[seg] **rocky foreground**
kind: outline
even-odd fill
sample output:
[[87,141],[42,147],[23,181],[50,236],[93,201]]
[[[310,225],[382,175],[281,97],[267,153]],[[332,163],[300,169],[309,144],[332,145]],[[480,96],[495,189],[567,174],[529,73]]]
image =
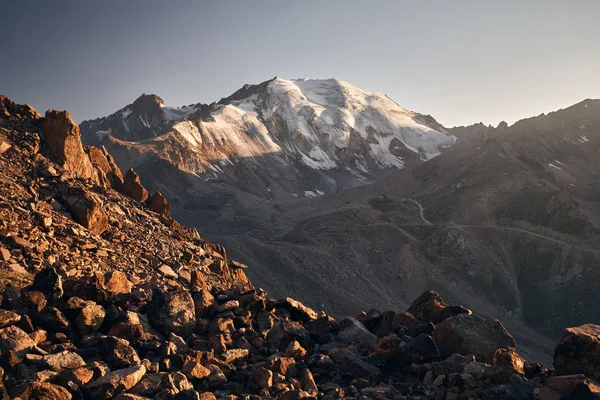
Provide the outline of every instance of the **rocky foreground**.
[[600,399],[600,326],[590,325],[567,329],[556,349],[553,371],[518,356],[514,339],[498,321],[481,318],[465,308],[446,304],[436,292],[426,291],[404,312],[373,310],[337,321],[290,298],[275,300],[253,287],[244,274],[245,266],[229,259],[224,248],[204,241],[196,231],[182,226],[169,216],[169,202],[159,193],[149,194],[132,169],[123,175],[106,150],[82,146],[78,127],[66,112],[48,111],[43,119],[34,109],[0,96],[0,279],[2,298],[0,306],[0,347],[3,376],[0,391],[4,399],[180,399],[295,398],[486,399]]

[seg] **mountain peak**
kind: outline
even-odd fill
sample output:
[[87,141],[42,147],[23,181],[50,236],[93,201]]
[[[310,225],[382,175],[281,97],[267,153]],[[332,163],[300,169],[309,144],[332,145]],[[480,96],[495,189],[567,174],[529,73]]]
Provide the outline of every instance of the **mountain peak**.
[[154,94],[150,94],[144,93],[138,97],[132,104],[132,105],[136,106],[151,105],[155,105],[164,106],[164,100],[160,97]]

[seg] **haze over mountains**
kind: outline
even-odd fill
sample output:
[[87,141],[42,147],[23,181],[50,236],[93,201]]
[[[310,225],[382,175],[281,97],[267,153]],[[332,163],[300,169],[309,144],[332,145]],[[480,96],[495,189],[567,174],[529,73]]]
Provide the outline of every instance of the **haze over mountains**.
[[224,244],[235,257],[252,266],[247,273],[253,281],[276,295],[289,294],[312,306],[340,313],[356,313],[365,303],[382,308],[403,308],[426,288],[434,288],[444,296],[504,322],[518,335],[530,337],[531,352],[547,353],[549,346],[542,336],[532,336],[532,330],[554,338],[565,328],[599,318],[600,306],[595,299],[599,284],[599,237],[600,100],[586,100],[565,109],[494,128],[480,125],[447,129],[430,116],[406,110],[382,94],[365,92],[341,80],[277,79],[247,86],[211,105],[195,104],[180,108],[167,107],[158,96],[145,95],[107,117],[81,122],[84,143],[105,146],[121,169],[135,168],[147,188],[160,191],[173,201],[172,214],[179,220],[195,226],[209,239]]

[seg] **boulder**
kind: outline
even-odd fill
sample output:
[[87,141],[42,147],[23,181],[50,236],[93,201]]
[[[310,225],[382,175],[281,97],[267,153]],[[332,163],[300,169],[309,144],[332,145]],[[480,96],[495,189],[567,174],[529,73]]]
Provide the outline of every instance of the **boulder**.
[[67,111],[48,110],[43,123],[43,128],[45,143],[53,160],[59,164],[71,177],[78,178],[91,179],[97,182],[98,178],[96,170],[93,166],[83,148],[81,140],[79,127],[73,120]]
[[13,325],[6,328],[0,329],[0,349],[4,352],[13,351],[17,353],[21,353],[27,350],[36,345],[36,344],[25,331]]
[[93,233],[99,235],[103,233],[109,227],[108,218],[104,212],[102,202],[97,195],[87,191],[77,189],[79,190],[73,190],[63,198],[68,210],[75,220],[78,223]]
[[411,314],[415,317],[424,322],[430,322],[436,323],[440,321],[440,315],[444,309],[448,306],[437,292],[429,290],[419,296],[411,305],[408,309],[407,312]]
[[124,179],[122,173],[112,158],[104,147],[101,149],[91,146],[86,149],[89,158],[93,166],[103,173],[112,188],[119,191],[123,191]]
[[287,310],[290,314],[290,318],[295,321],[305,322],[317,319],[317,313],[313,310],[311,308],[307,307],[300,302],[288,297],[286,297],[281,299],[276,302],[275,307]]
[[145,201],[150,210],[154,211],[166,217],[170,216],[171,205],[167,200],[160,192],[157,191]]
[[130,389],[137,384],[146,372],[146,368],[142,365],[141,365],[115,371],[108,373],[102,377],[91,382],[85,387],[85,392],[90,400],[105,400],[113,397]]
[[5,328],[7,327],[15,324],[21,320],[21,316],[18,314],[14,312],[2,309],[0,309],[0,330],[1,328]]
[[514,339],[506,330],[500,322],[496,320],[489,320],[473,315],[461,314],[447,319],[435,326],[432,336],[442,355],[446,357],[454,353],[464,354],[462,355],[474,354],[478,360],[486,362],[491,364],[497,349],[514,349],[516,346]]
[[346,317],[341,322],[339,331],[337,335],[338,338],[341,342],[351,344],[351,343],[363,345],[368,347],[373,345],[377,342],[378,338],[373,334],[359,321],[352,317]]
[[44,356],[42,360],[46,367],[55,372],[60,372],[66,369],[74,369],[85,365],[85,361],[76,353],[66,350],[59,353],[51,354]]
[[[35,275],[33,282],[30,288],[29,287],[30,292],[41,292],[48,301],[51,301],[62,297],[64,293],[62,283],[62,278],[54,267],[49,267],[44,269]],[[38,300],[37,304],[42,300]],[[41,309],[37,310],[41,312]]]
[[18,398],[22,400],[72,400],[72,395],[68,390],[61,386],[45,382],[34,381],[29,383],[17,386],[12,392],[13,398]]
[[89,304],[82,308],[78,315],[76,319],[76,325],[81,334],[84,335],[97,331],[99,329],[103,322],[106,314],[104,309],[102,306],[95,304]]
[[567,375],[550,377],[546,380],[545,385],[539,392],[536,397],[537,400],[547,400],[564,399],[568,400],[587,399],[600,399],[600,386],[596,383],[582,374],[576,375]]
[[122,294],[126,294],[131,292],[132,284],[127,278],[125,274],[119,271],[111,271],[106,274],[102,276],[102,286],[107,292],[109,296],[116,296]]
[[195,305],[192,297],[189,291],[181,290],[166,292],[155,290],[153,295],[153,299],[148,312],[149,319],[152,325],[167,335],[173,333],[186,338],[193,334],[196,329]]
[[140,178],[134,170],[130,168],[127,172],[125,176],[124,183],[124,187],[125,193],[135,200],[139,202],[145,202],[148,198],[148,191],[141,185]]
[[565,329],[561,342],[556,346],[554,357],[554,366],[557,374],[563,375],[584,374],[596,380],[600,380],[600,325],[587,324],[577,327],[572,327]]

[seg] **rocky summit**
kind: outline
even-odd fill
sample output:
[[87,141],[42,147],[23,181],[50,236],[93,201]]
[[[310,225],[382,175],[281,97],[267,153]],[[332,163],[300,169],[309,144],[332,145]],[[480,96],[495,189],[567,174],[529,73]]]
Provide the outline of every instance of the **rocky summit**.
[[198,231],[181,225],[170,216],[170,203],[161,193],[148,193],[135,170],[123,174],[106,149],[82,146],[78,127],[67,112],[50,111],[43,117],[31,107],[0,96],[0,348],[2,375],[0,390],[3,399],[266,399],[485,399],[600,399],[600,326],[590,324],[566,329],[556,350],[552,367],[519,356],[514,338],[499,321],[484,318],[459,305],[446,303],[437,292],[426,291],[405,310],[375,310],[364,304],[366,312],[337,320],[288,297],[274,300],[245,277],[246,265],[229,259],[224,247],[203,240]]

